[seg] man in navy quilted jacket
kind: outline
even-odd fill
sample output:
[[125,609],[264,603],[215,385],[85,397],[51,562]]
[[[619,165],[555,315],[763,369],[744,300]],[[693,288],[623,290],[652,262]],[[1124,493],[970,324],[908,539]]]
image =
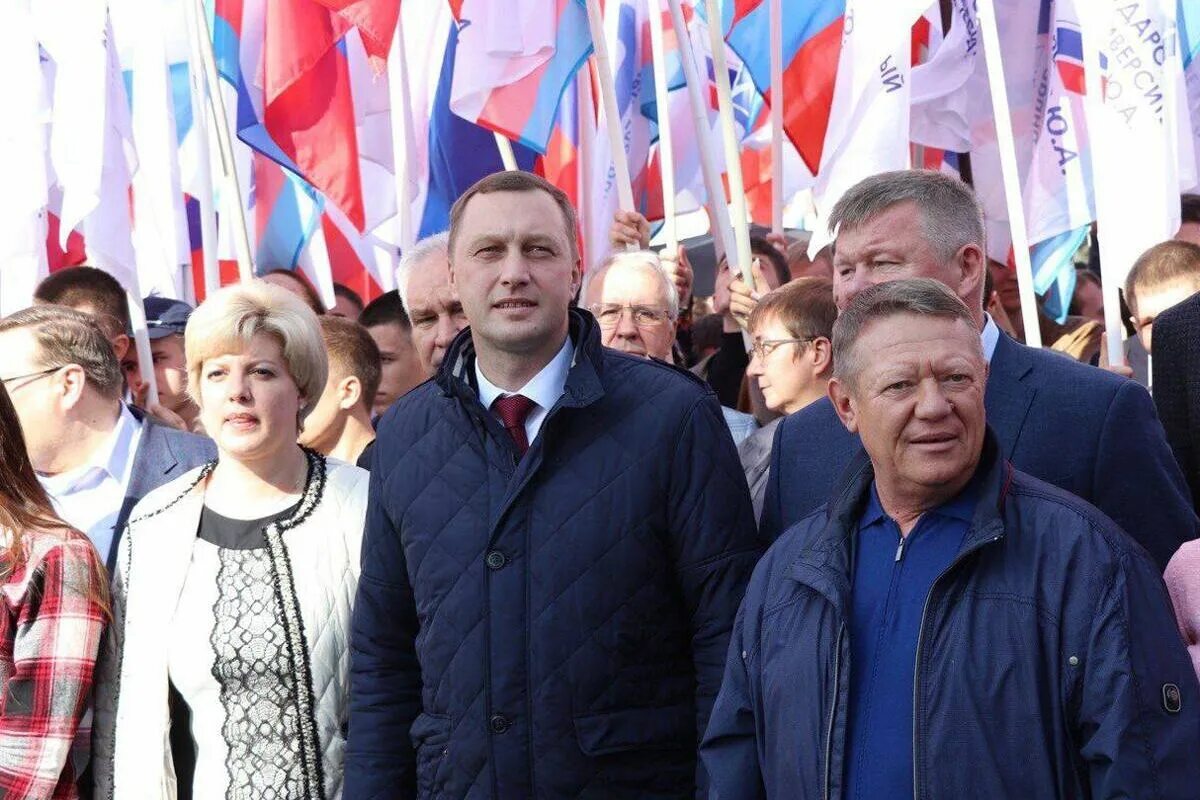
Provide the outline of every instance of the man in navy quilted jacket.
[[574,211],[563,193],[535,175],[510,171],[485,178],[465,193],[451,210],[450,274],[470,324],[449,347],[435,378],[401,398],[382,419],[372,462],[371,495],[351,641],[351,705],[344,794],[348,798],[676,798],[705,792],[696,752],[719,684],[732,621],[760,548],[737,455],[712,391],[683,370],[601,347],[598,325],[588,313],[568,308],[581,278]]

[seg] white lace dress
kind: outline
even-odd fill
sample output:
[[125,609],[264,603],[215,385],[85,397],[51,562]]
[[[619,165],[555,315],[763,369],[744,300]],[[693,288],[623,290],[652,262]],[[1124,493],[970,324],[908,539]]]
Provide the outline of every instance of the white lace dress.
[[[261,530],[269,522],[292,514],[292,509],[263,520],[246,521],[224,518],[205,508],[187,576],[170,630],[168,669],[169,680],[188,707],[195,762],[190,795],[195,800],[299,800],[306,798],[296,697],[297,686],[269,550]],[[188,787],[180,786],[180,796],[188,797]]]

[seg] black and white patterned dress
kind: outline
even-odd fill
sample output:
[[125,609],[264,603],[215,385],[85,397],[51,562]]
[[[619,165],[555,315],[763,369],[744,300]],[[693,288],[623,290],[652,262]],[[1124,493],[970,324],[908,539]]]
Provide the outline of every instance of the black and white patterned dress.
[[287,510],[262,519],[241,520],[225,517],[204,507],[190,565],[170,631],[168,675],[177,700],[172,721],[177,729],[183,716],[184,734],[172,731],[180,797],[201,800],[308,800],[322,795],[311,783],[312,768],[303,745],[302,703],[298,700],[308,676],[296,674],[295,636],[289,631],[289,616],[290,574],[281,582],[278,557],[268,537],[278,541],[279,530],[302,513],[303,499]]

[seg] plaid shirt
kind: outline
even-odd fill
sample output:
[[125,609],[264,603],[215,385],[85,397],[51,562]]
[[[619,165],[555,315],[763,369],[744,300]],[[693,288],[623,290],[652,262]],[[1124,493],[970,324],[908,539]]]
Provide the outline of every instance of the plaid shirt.
[[65,536],[29,534],[26,539],[27,561],[0,584],[4,604],[0,614],[0,799],[24,798],[78,799],[77,775],[86,763],[90,722],[80,724],[89,705],[95,664],[106,613],[99,600],[103,572],[95,549],[86,538],[72,530]]

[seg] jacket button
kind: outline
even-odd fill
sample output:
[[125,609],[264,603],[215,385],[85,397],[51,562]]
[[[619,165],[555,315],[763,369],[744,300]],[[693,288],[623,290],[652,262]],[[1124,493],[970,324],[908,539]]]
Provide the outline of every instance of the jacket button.
[[511,725],[511,721],[503,715],[498,714],[492,716],[489,722],[491,731],[496,734],[504,733]]
[[495,570],[500,569],[506,565],[507,561],[505,554],[499,551],[491,551],[486,554],[485,562],[488,568]]

